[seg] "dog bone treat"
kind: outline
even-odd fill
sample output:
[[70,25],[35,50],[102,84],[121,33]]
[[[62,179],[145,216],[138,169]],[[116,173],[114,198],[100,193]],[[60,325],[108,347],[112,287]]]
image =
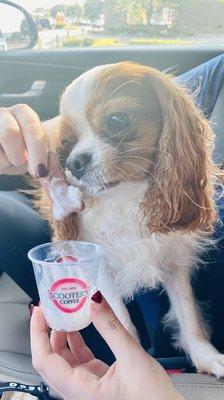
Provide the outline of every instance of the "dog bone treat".
[[61,220],[75,212],[83,211],[84,205],[82,198],[82,192],[76,187],[72,186],[67,183],[63,173],[60,169],[58,155],[54,152],[50,150],[48,157],[48,177],[40,179],[42,185],[45,191],[50,199],[52,203],[52,215],[55,220]]

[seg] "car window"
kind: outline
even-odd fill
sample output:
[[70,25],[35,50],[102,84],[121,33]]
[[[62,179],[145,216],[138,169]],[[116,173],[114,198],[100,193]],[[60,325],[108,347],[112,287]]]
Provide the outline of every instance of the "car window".
[[223,42],[224,36],[223,20],[224,16],[224,0],[175,0],[169,1],[157,0],[44,0],[17,0],[16,2],[26,8],[32,15],[37,24],[39,35],[39,40],[36,48],[40,49],[57,48],[111,47],[122,46],[169,45],[201,44]]

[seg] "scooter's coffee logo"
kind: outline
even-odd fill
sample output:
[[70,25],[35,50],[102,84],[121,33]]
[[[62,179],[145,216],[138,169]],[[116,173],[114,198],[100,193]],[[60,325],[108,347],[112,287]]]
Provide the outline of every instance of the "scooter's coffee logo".
[[64,278],[53,283],[52,288],[48,291],[49,295],[49,299],[54,303],[57,308],[66,313],[73,313],[81,309],[84,305],[90,293],[90,289],[86,282],[76,278]]

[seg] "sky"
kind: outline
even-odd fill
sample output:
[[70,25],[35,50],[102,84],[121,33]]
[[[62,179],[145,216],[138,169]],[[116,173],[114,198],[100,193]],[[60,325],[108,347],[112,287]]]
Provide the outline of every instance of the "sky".
[[16,3],[19,4],[25,8],[29,11],[31,11],[37,7],[49,8],[57,4],[63,4],[72,5],[76,3],[77,2],[80,4],[84,3],[84,0],[80,0],[74,1],[76,0],[15,0]]
[[0,3],[0,29],[2,33],[6,33],[14,31],[20,31],[20,25],[23,19],[23,15],[20,11],[5,4]]

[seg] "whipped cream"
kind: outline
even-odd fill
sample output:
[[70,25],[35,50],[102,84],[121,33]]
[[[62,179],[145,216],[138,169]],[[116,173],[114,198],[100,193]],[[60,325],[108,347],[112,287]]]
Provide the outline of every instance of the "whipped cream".
[[68,216],[72,213],[83,210],[82,192],[77,188],[67,184],[63,178],[59,178],[53,177],[51,180],[49,188],[50,197],[52,202],[52,215],[55,220],[61,220]]
[[50,199],[52,204],[52,215],[53,219],[57,220],[61,220],[73,213],[82,211],[84,208],[84,203],[82,199],[82,192],[76,187],[69,185],[66,180],[60,168],[60,164],[59,159],[56,153],[50,150],[48,157],[48,177],[40,179],[42,185],[46,193]]

